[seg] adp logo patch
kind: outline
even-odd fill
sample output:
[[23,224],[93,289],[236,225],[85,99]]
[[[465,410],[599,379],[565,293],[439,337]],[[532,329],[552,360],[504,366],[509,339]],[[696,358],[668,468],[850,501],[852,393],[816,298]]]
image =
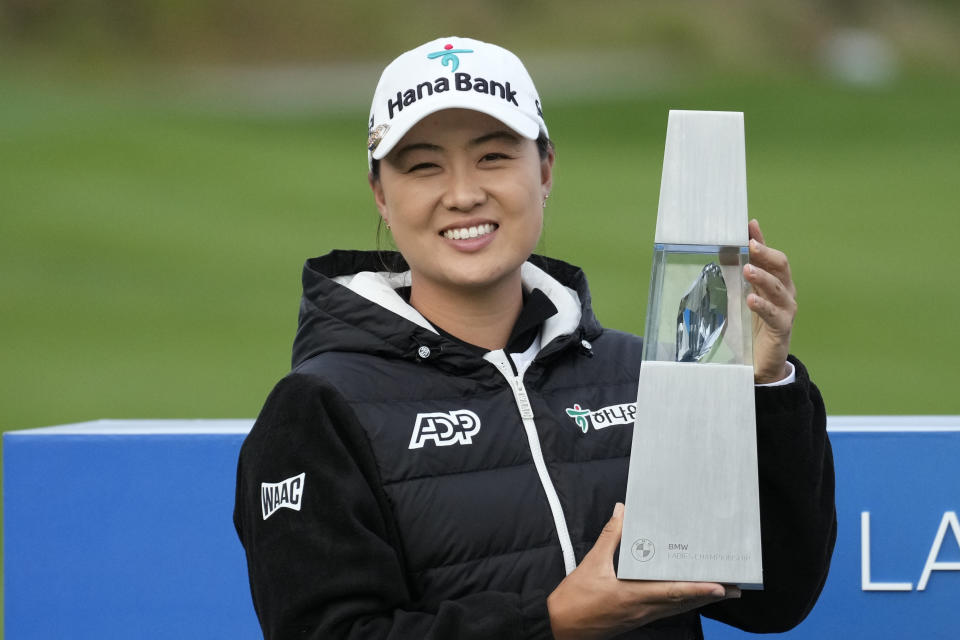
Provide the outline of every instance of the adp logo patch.
[[262,518],[265,520],[281,508],[289,508],[300,512],[305,478],[305,473],[300,474],[277,483],[261,483]]
[[408,449],[415,449],[422,448],[426,443],[432,441],[435,446],[448,446],[456,444],[467,445],[472,444],[472,439],[480,430],[480,421],[478,416],[470,410],[461,409],[448,412],[418,413]]

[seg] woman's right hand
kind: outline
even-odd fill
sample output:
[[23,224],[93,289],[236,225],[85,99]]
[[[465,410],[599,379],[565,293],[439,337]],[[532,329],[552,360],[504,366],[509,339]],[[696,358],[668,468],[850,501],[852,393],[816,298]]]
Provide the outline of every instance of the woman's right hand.
[[547,598],[547,602],[552,630],[556,640],[592,640],[609,637],[649,623],[657,619],[678,614],[725,599],[740,597],[739,588],[713,583],[621,580],[616,577],[613,557],[622,535],[624,505],[617,502],[611,518],[604,527],[595,544],[578,567],[565,578]]

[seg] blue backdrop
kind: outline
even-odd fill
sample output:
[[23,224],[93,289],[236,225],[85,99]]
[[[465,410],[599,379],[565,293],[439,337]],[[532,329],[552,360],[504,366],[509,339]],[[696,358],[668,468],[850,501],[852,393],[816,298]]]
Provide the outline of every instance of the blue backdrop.
[[[11,639],[196,638],[261,638],[250,600],[243,553],[231,524],[236,456],[252,420],[232,421],[103,421],[4,434],[4,476],[6,637]],[[957,638],[960,632],[960,422],[960,417],[854,417],[830,419],[830,427],[836,462],[839,535],[830,577],[815,611],[800,627],[777,638]],[[748,634],[705,619],[705,634],[708,639],[743,638]]]

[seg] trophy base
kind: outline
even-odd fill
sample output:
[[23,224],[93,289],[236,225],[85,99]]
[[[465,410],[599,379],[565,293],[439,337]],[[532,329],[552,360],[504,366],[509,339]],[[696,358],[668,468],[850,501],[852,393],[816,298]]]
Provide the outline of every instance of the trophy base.
[[753,370],[751,366],[737,365],[644,361],[640,371],[636,422],[634,427],[618,573],[620,579],[704,581],[736,585],[746,589],[762,589],[762,572]]

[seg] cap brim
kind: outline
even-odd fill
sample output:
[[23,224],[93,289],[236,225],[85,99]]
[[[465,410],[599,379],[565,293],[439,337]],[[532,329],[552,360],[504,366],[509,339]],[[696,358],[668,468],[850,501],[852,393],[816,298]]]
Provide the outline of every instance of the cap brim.
[[419,121],[432,114],[443,110],[460,108],[467,109],[484,113],[498,120],[523,137],[535,141],[539,135],[541,127],[540,123],[512,107],[499,105],[493,102],[488,104],[462,99],[464,100],[447,100],[435,105],[416,110],[416,114],[404,119],[402,111],[388,130],[370,156],[378,160],[383,159],[397,144]]

